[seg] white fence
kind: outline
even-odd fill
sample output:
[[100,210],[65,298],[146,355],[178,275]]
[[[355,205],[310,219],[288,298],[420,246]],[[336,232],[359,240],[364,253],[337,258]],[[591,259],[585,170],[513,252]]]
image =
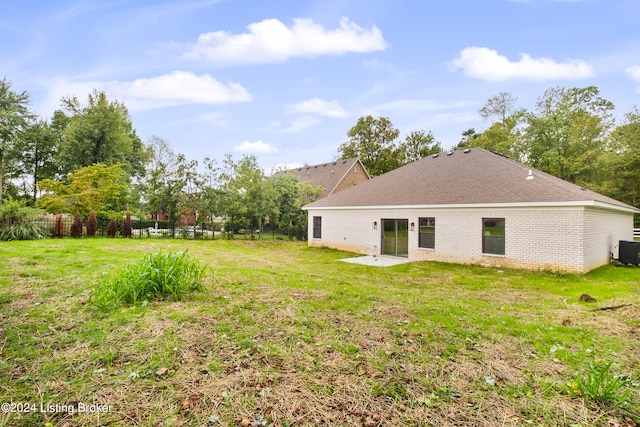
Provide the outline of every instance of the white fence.
[[640,228],[634,228],[633,233],[634,238],[640,238]]

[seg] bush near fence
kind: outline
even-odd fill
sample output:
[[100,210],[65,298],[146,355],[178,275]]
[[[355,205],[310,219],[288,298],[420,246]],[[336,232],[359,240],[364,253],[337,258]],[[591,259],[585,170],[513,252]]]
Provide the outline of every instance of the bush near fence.
[[[306,240],[306,227],[299,227],[281,228],[268,226],[261,230],[254,230],[253,234],[248,230],[237,227],[233,229],[225,230],[224,224],[219,222],[201,223],[195,226],[179,227],[176,222],[165,220],[155,220],[137,219],[131,221],[132,230],[131,239],[166,238],[176,238],[196,240],[236,239],[299,240]],[[54,237],[55,216],[47,214],[40,219],[39,223],[49,230],[49,235]],[[64,224],[64,237],[71,237],[71,231],[75,216],[62,214],[60,219]],[[110,219],[97,219],[97,228],[94,237],[107,237],[107,229]],[[115,238],[123,238],[121,231],[124,218],[116,219],[117,231]],[[87,220],[82,222],[81,238],[92,238],[87,235]]]

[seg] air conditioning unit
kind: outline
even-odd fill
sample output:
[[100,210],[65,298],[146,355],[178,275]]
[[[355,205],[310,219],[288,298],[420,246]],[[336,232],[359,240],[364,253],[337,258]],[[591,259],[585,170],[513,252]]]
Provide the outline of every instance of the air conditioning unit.
[[640,265],[640,242],[636,241],[619,241],[619,261],[624,264],[629,264]]

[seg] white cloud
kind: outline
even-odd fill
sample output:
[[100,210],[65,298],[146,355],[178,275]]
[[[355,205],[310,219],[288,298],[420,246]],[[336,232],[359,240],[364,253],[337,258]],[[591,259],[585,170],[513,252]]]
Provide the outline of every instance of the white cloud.
[[[629,67],[625,69],[625,73],[634,80],[640,83],[640,65],[635,65]],[[640,93],[640,87],[639,86],[635,92]]]
[[625,69],[626,74],[630,76],[631,78],[640,82],[640,65],[635,65]]
[[277,19],[267,19],[260,22],[253,23],[248,26],[249,33],[235,34],[224,31],[218,31],[201,34],[196,41],[183,56],[188,59],[204,59],[215,62],[228,63],[268,63],[283,62],[293,57],[312,57],[321,55],[342,54],[350,52],[361,53],[383,50],[387,47],[381,32],[375,25],[368,31],[346,18],[341,18],[339,29],[329,30],[309,19],[297,18],[290,28]]
[[335,118],[344,118],[349,116],[349,113],[342,107],[338,101],[326,101],[316,97],[294,104],[287,105],[287,112],[295,114],[302,113],[315,114],[321,116]]
[[375,106],[374,109],[380,111],[400,111],[423,112],[429,112],[459,108],[468,107],[474,105],[472,102],[466,101],[462,101],[449,103],[445,103],[428,100],[402,99]]
[[466,76],[494,82],[515,79],[522,79],[538,81],[561,79],[581,79],[595,76],[591,66],[581,60],[568,60],[560,64],[551,58],[542,58],[536,59],[527,54],[520,54],[520,61],[512,62],[506,57],[494,50],[482,47],[471,47],[463,49],[458,58],[450,64],[453,70],[463,69]]
[[318,124],[323,120],[313,116],[303,116],[293,121],[293,123],[288,127],[276,130],[273,132],[280,133],[296,133],[301,132]]
[[107,89],[115,93],[121,92],[122,96],[133,100],[137,103],[153,109],[155,105],[162,106],[188,104],[222,104],[251,101],[252,97],[244,87],[238,83],[232,82],[225,84],[206,74],[199,76],[191,72],[175,71],[173,73],[147,79],[137,79],[132,82],[115,82],[106,84]]
[[67,78],[58,78],[48,83],[49,89],[49,101],[45,109],[52,110],[58,107],[62,97],[71,96],[77,96],[82,103],[90,93],[95,89],[107,92],[108,99],[121,101],[131,110],[145,110],[185,104],[223,104],[239,102],[248,102],[252,100],[252,96],[241,84],[233,82],[225,83],[220,82],[208,74],[198,76],[194,73],[182,71],[175,71],[171,73],[149,78],[142,78],[131,81],[73,81]]
[[233,147],[233,151],[237,152],[252,153],[277,153],[278,149],[275,147],[262,141],[263,140],[259,140],[255,142],[245,141],[238,145]]

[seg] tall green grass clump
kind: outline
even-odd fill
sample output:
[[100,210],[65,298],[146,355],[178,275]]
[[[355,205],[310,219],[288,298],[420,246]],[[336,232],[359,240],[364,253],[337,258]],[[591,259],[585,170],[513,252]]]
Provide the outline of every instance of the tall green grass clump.
[[634,383],[632,378],[619,374],[614,372],[614,361],[608,362],[590,363],[589,367],[584,371],[582,375],[577,376],[575,380],[571,385],[573,393],[582,397],[586,400],[594,403],[603,408],[613,408],[621,410],[625,413],[632,414],[636,421],[640,422],[640,404],[636,401],[637,391],[633,391]]
[[26,206],[24,202],[9,199],[4,202],[0,202],[0,240],[4,241],[17,240],[32,240],[46,237],[48,233],[47,228],[42,225],[39,220],[42,214],[41,210]]
[[202,266],[198,260],[184,252],[170,253],[159,252],[148,254],[138,261],[127,265],[120,270],[112,273],[103,273],[101,282],[94,288],[89,302],[102,309],[111,310],[124,305],[141,305],[155,299],[169,299],[177,301],[182,299],[188,293],[202,288],[201,282],[208,273],[208,267]]

